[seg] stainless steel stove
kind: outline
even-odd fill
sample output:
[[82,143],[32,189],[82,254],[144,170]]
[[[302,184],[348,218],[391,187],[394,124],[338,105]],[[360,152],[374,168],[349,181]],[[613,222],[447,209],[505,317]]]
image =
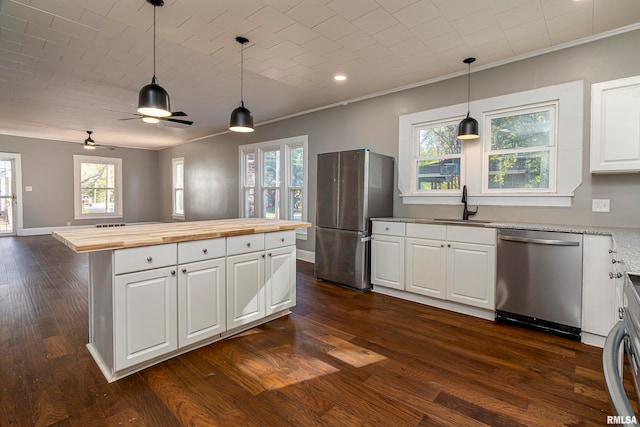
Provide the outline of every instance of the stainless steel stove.
[[[639,402],[640,390],[639,386],[640,380],[640,275],[628,274],[624,285],[624,292],[626,303],[622,315],[622,319],[616,324],[607,337],[603,351],[603,367],[607,389],[613,413],[607,417],[607,424],[638,425],[638,417],[634,412],[630,400]],[[632,396],[628,396],[624,389],[623,382],[624,353],[627,355],[635,388],[635,392]]]

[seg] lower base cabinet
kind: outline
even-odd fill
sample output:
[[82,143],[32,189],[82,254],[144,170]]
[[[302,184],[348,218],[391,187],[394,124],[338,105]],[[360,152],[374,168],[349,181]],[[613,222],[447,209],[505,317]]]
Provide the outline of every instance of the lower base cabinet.
[[181,353],[285,314],[296,302],[295,230],[177,243],[90,253],[89,317],[90,325],[89,350],[107,379],[111,381]]
[[496,230],[492,228],[411,223],[406,224],[381,221],[373,221],[372,265],[372,284],[438,299],[450,301],[489,310],[495,310],[496,256]]
[[116,276],[114,292],[115,302],[115,370],[127,368],[170,352],[178,348],[177,330],[177,284],[175,266],[121,275]]

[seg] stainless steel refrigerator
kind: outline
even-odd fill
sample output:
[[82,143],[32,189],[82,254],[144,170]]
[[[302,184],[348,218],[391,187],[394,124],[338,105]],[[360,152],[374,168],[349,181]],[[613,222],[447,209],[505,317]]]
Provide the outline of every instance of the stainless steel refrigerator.
[[370,248],[371,218],[380,217],[392,217],[393,210],[394,158],[374,153],[366,149],[319,154],[317,168],[316,233],[315,238],[315,277],[361,290],[370,289]]

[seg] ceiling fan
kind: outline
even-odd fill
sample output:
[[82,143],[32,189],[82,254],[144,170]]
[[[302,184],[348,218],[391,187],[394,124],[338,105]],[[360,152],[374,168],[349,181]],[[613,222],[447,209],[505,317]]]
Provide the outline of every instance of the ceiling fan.
[[116,147],[98,144],[93,140],[91,136],[93,132],[94,131],[87,130],[88,137],[85,139],[83,145],[85,149],[94,150],[96,147],[109,150],[114,150],[115,148]]
[[141,114],[135,113],[126,113],[137,116],[135,117],[118,119],[121,120],[133,120],[141,118],[144,122],[149,123],[158,123],[160,120],[165,121],[173,122],[190,126],[194,123],[192,121],[177,119],[174,117],[185,117],[188,115],[181,111],[172,112],[170,116],[166,117],[161,117],[149,116]]

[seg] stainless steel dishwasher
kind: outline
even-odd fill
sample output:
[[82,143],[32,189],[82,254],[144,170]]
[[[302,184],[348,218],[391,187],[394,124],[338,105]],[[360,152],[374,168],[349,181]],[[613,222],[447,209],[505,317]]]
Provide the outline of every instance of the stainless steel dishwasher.
[[500,229],[498,233],[497,259],[496,320],[544,331],[580,341],[581,331],[582,281],[582,234],[523,230]]

